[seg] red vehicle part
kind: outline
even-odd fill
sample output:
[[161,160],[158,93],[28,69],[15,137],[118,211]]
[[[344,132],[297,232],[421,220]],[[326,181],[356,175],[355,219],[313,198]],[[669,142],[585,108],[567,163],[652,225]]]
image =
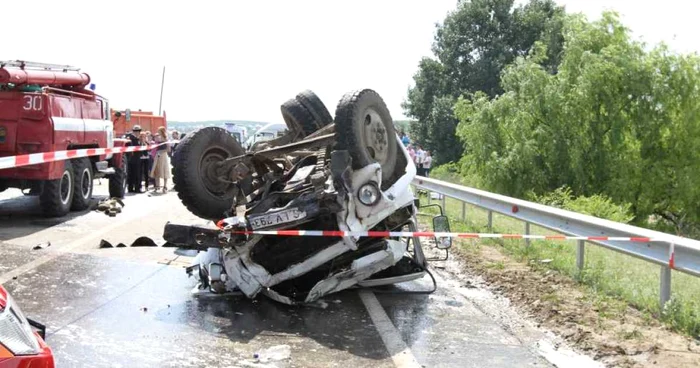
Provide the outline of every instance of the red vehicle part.
[[60,72],[37,70],[7,69],[3,68],[0,71],[0,84],[12,83],[16,85],[28,84],[47,85],[75,86],[86,87],[90,82],[90,76],[84,73],[71,73],[71,74]]
[[[20,62],[0,62],[0,157],[86,148],[108,148],[125,145],[124,141],[114,140],[114,131],[108,101],[85,87],[91,80],[86,73],[78,73],[76,68],[56,65]],[[51,216],[63,216],[71,210],[83,210],[88,208],[92,190],[92,180],[97,177],[110,177],[110,196],[123,198],[126,181],[126,172],[122,153],[88,158],[75,159],[8,169],[0,170],[0,191],[10,187],[29,189],[31,194],[38,194],[45,214]]]
[[160,126],[164,126],[167,130],[167,119],[165,111],[164,111],[162,116],[154,115],[154,113],[149,111],[131,111],[129,115],[129,119],[127,122],[127,114],[123,111],[111,110],[111,119],[114,125],[115,137],[121,137],[132,130],[134,125],[139,125],[143,132],[149,131],[155,133]]
[[[5,368],[54,368],[55,366],[53,354],[51,350],[39,333],[33,331],[33,338],[36,338],[39,348],[38,353],[29,355],[16,355],[3,344],[4,336],[0,330],[0,367]],[[3,312],[8,306],[8,293],[0,284],[0,312]]]

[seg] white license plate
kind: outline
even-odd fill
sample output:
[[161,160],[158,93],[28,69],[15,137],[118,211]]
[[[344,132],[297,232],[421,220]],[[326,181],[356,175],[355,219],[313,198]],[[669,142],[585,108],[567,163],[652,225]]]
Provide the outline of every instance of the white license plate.
[[294,208],[272,214],[252,217],[252,216],[248,218],[249,222],[251,226],[254,230],[261,228],[266,227],[292,222],[302,219],[306,218],[307,214],[303,211],[299,211],[301,210]]

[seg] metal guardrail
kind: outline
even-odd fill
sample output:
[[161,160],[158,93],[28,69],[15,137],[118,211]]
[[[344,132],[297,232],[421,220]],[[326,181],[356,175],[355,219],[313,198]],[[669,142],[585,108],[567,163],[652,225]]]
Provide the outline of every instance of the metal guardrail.
[[[631,237],[651,238],[655,241],[645,242],[591,241],[591,243],[650,262],[661,265],[660,280],[660,305],[662,309],[671,296],[671,269],[700,277],[700,241],[615,222],[539,204],[429,178],[417,176],[412,183],[416,187],[441,194],[444,208],[445,196],[462,201],[462,217],[464,221],[467,203],[488,210],[488,227],[492,228],[492,213],[496,212],[525,222],[525,234],[530,234],[530,223],[563,234],[573,236]],[[577,246],[577,265],[580,271],[584,266],[585,242],[579,239]]]

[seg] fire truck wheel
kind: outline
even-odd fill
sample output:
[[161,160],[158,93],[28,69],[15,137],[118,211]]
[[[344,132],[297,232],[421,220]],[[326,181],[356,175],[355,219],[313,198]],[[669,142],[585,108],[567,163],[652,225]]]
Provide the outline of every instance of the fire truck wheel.
[[74,172],[74,192],[71,209],[75,211],[81,211],[89,208],[93,190],[93,177],[92,164],[88,158],[82,158],[80,159],[72,160],[72,164]]
[[74,174],[72,165],[70,161],[66,160],[61,178],[54,180],[48,180],[44,182],[43,189],[40,198],[40,205],[45,216],[52,217],[59,217],[68,214],[70,210],[74,193]]
[[394,174],[397,162],[397,152],[399,148],[393,123],[390,113],[383,100],[375,91],[367,89],[347,93],[341,98],[335,113],[336,135],[337,148],[348,150],[352,160],[352,168],[356,170],[376,162],[381,165],[382,173],[382,189],[388,189],[397,179]]
[[245,151],[237,140],[220,127],[205,127],[187,135],[179,144],[173,157],[172,164],[173,181],[179,197],[184,205],[194,214],[205,219],[218,220],[222,218],[226,212],[230,210],[233,203],[233,186],[228,182],[220,180],[216,172],[216,164],[228,158],[243,155]]
[[[299,93],[296,98],[310,113],[313,117],[315,121],[315,127],[314,131],[323,127],[333,122],[333,118],[328,110],[319,97],[311,90],[306,90]],[[306,134],[310,134],[314,132],[306,132]]]
[[110,197],[124,198],[126,190],[127,184],[127,161],[126,157],[123,153],[121,156],[120,154],[121,165],[113,164],[114,174],[110,175],[109,180],[109,193]]
[[290,99],[281,106],[281,112],[284,120],[288,128],[292,131],[297,132],[301,132],[305,135],[309,135],[318,129],[316,122],[310,111],[296,99]]

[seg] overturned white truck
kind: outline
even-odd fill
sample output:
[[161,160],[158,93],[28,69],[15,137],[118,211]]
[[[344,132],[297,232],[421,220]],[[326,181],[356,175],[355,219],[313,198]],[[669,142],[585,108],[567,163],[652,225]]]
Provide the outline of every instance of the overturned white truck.
[[[173,158],[173,173],[176,191],[186,207],[197,216],[217,222],[220,228],[167,223],[163,238],[172,245],[201,251],[188,271],[199,279],[198,289],[205,292],[220,293],[239,291],[252,299],[261,293],[282,303],[292,304],[312,302],[323,296],[348,288],[387,285],[419,279],[429,272],[419,238],[340,237],[336,236],[304,237],[261,235],[255,231],[285,229],[335,231],[417,231],[417,203],[410,187],[417,170],[395,132],[391,116],[381,97],[374,91],[366,89],[346,94],[340,101],[333,118],[316,94],[307,90],[282,105],[281,112],[290,131],[282,137],[258,143],[247,152],[224,129],[209,127],[189,134],[178,146]],[[450,231],[446,216],[435,216],[433,223],[437,231]],[[440,243],[442,248],[449,248],[449,241]]]

